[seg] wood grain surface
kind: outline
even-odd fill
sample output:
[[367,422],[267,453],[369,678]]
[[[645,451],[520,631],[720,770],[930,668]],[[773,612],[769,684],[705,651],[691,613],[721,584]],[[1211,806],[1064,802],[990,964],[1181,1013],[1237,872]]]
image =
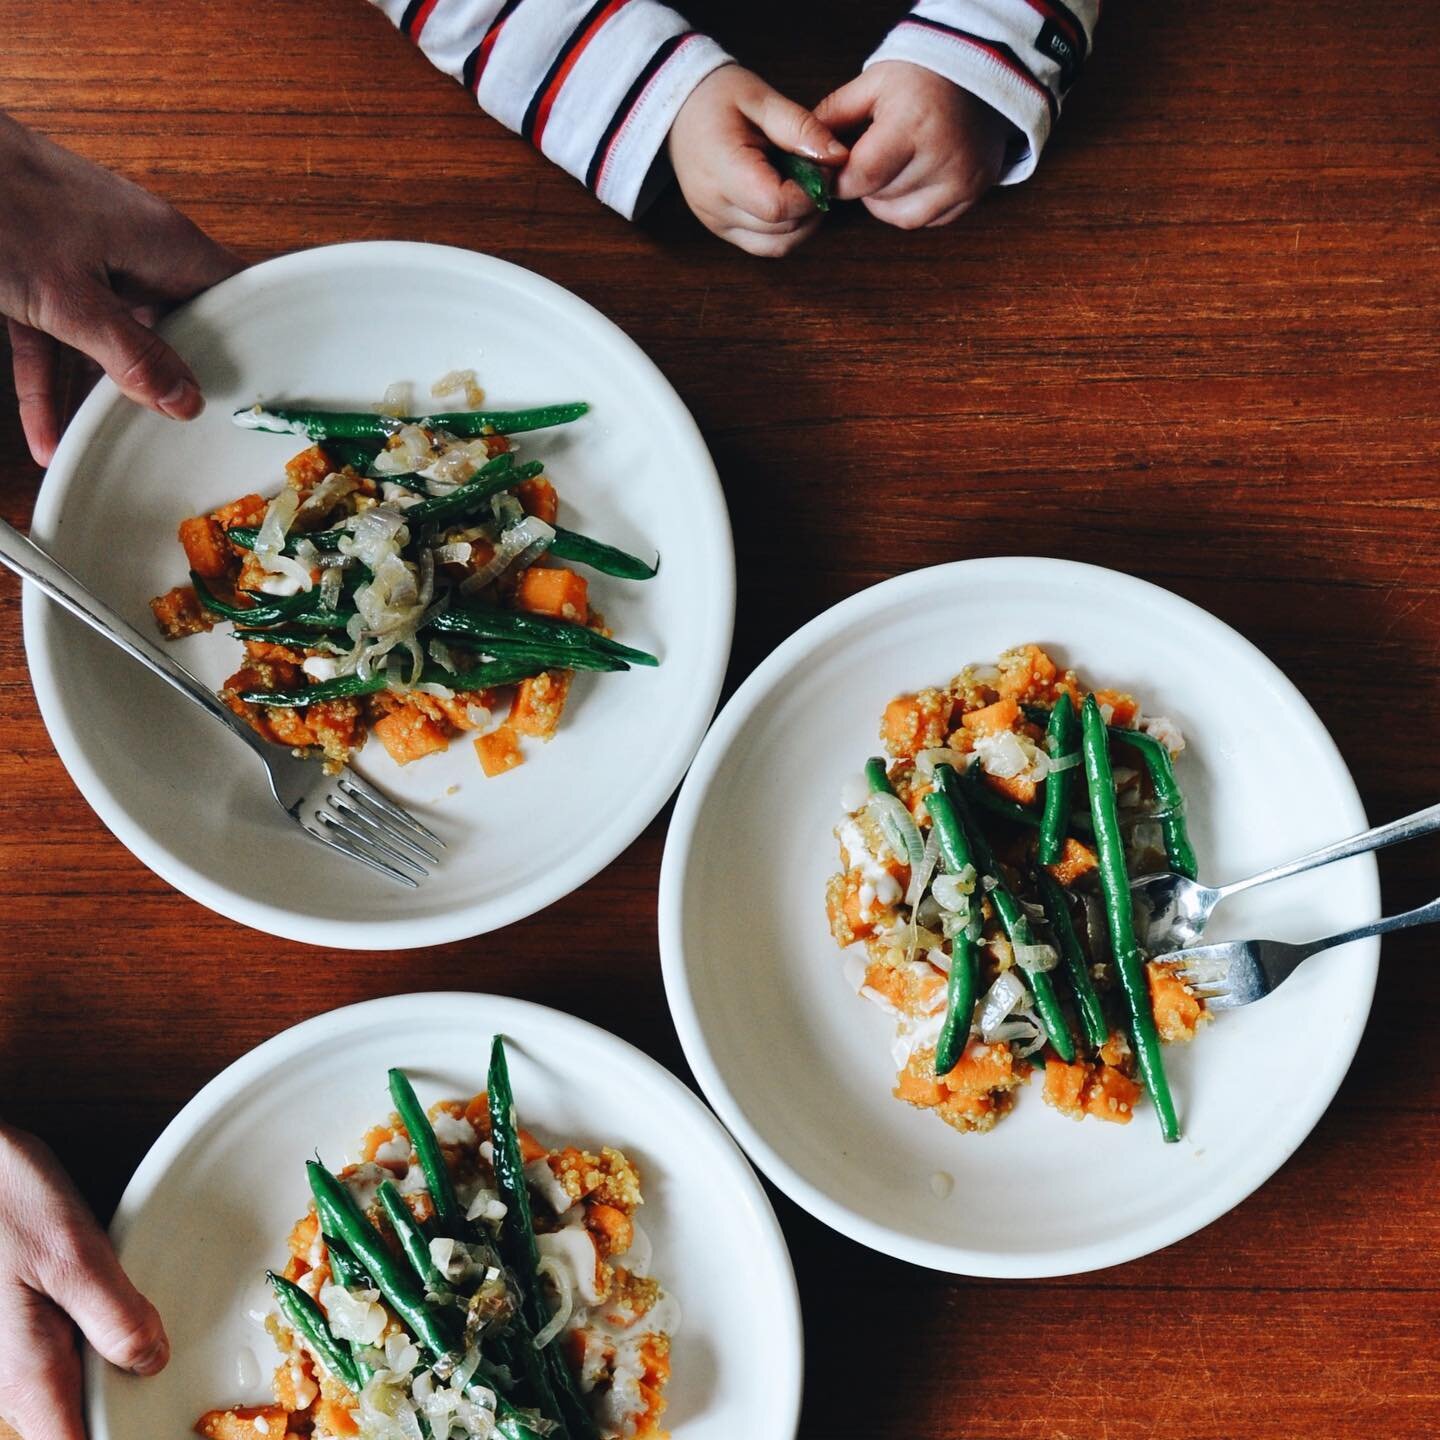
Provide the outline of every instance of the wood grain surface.
[[[704,234],[672,194],[638,227],[624,222],[483,115],[361,0],[5,1],[0,109],[157,190],[249,259],[347,238],[404,237],[484,248],[562,283],[613,317],[653,356],[697,416],[722,470],[737,524],[740,606],[731,687],[796,626],[857,589],[910,568],[960,557],[1041,552],[1141,574],[1205,606],[1258,644],[1295,680],[1337,739],[1376,821],[1440,798],[1436,716],[1440,673],[1439,122],[1431,7],[1402,0],[1219,0],[1207,5],[1107,4],[1096,53],[1036,177],[946,230],[903,235],[847,209],[790,262],[756,262]],[[1308,1142],[1259,1193],[1204,1232],[1148,1260],[1064,1282],[991,1284],[946,1278],[866,1253],[776,1197],[805,1297],[809,1378],[802,1431],[807,1440],[1027,1437],[1417,1437],[1440,1435],[1440,1057],[1433,933],[1389,941],[1374,1013],[1349,1079]],[[394,992],[447,987],[497,990],[563,1006],[620,1033],[686,1076],[659,980],[653,915],[666,814],[603,875],[549,912],[485,940],[396,956],[325,953],[260,937],[172,893],[97,822],[54,757],[26,677],[17,582],[0,577],[0,1111],[52,1140],[102,1213],[163,1124],[206,1079],[275,1031],[331,1006]],[[774,5],[731,2],[691,10],[747,61],[808,103],[849,77],[901,6],[833,1]],[[41,476],[25,455],[8,390],[0,396],[0,514],[23,527]],[[1434,897],[1437,848],[1423,843],[1381,861],[1389,910]],[[418,161],[449,180],[443,196],[409,178]]]

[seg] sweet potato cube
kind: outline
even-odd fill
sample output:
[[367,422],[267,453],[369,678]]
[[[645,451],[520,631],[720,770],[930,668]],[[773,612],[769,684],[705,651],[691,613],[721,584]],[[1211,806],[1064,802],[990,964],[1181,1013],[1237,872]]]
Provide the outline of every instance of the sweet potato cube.
[[268,502],[261,495],[252,493],[241,497],[211,512],[211,517],[225,530],[235,527],[255,528],[261,525],[268,508]]
[[865,938],[874,932],[875,918],[872,910],[868,913],[862,902],[860,893],[861,879],[859,871],[852,870],[844,876],[841,883],[840,906],[842,925],[837,929],[832,923],[832,932],[839,938],[841,934],[847,934],[849,938],[841,943]]
[[1148,987],[1157,1029],[1162,1040],[1172,1043],[1192,1039],[1203,1012],[1202,1003],[1173,968],[1151,961],[1146,964]]
[[1056,678],[1057,668],[1052,659],[1038,646],[1032,643],[1021,648],[1019,652],[1002,661],[1001,676],[997,687],[1002,695],[1022,701],[1044,698]]
[[523,573],[516,591],[517,604],[520,609],[582,624],[588,619],[588,585],[584,577],[568,569],[531,567]]
[[968,1045],[956,1065],[943,1079],[945,1086],[954,1094],[968,1096],[981,1096],[993,1090],[1007,1088],[1013,1080],[1013,1060],[1009,1046],[1002,1044],[988,1044],[973,1040]]
[[195,1423],[194,1431],[207,1440],[284,1440],[290,1415],[281,1405],[238,1406],[224,1411],[215,1410],[204,1413]]
[[1030,805],[1035,801],[1037,793],[1037,784],[1033,779],[1024,775],[1010,776],[1000,776],[981,771],[982,779],[987,786],[1002,795],[1023,805]]
[[1099,1119],[1127,1125],[1133,1116],[1134,1107],[1142,1092],[1142,1087],[1118,1069],[1102,1064],[1096,1069],[1084,1099],[1084,1110]]
[[928,689],[918,693],[897,696],[887,704],[882,723],[882,737],[889,752],[894,756],[910,758],[923,749],[943,747],[953,702],[943,691]]
[[548,478],[542,475],[527,480],[515,487],[515,493],[526,513],[535,517],[552,526],[556,523],[558,511],[558,498],[556,490]]
[[920,1073],[911,1065],[897,1074],[897,1085],[892,1093],[898,1099],[918,1108],[932,1108],[946,1101],[948,1093],[944,1085],[930,1076]]
[[976,735],[992,735],[1012,730],[1020,716],[1019,707],[1013,698],[1005,697],[988,706],[966,713],[962,718],[962,726]]
[[1046,867],[1058,883],[1066,887],[1072,886],[1077,880],[1097,867],[1097,857],[1092,849],[1073,837],[1067,837],[1060,859]]
[[321,445],[316,444],[299,453],[286,463],[285,470],[290,484],[296,489],[312,489],[333,470],[329,457]]
[[191,585],[176,586],[166,593],[151,600],[150,605],[161,634],[168,639],[176,639],[211,630],[216,622],[201,606],[196,592]]
[[630,1249],[634,1236],[633,1222],[625,1212],[616,1207],[596,1201],[586,1204],[584,1222],[602,1255],[607,1256],[621,1254]]
[[1082,1096],[1088,1077],[1088,1067],[1083,1063],[1067,1063],[1051,1056],[1045,1062],[1045,1081],[1043,1097],[1051,1106],[1077,1120],[1082,1118]]
[[353,1436],[359,1434],[359,1427],[353,1410],[337,1401],[322,1397],[315,1405],[315,1419],[317,1428],[332,1436],[343,1437]]
[[479,760],[486,775],[493,778],[522,764],[524,758],[514,731],[507,723],[487,734],[477,737],[474,743]]
[[553,737],[562,716],[572,677],[570,671],[548,671],[521,681],[516,690],[508,721],[517,733],[547,740]]
[[293,1226],[288,1239],[288,1247],[291,1255],[306,1260],[308,1265],[310,1253],[319,1234],[319,1223],[317,1213],[312,1209]]
[[190,569],[208,579],[217,579],[225,576],[229,570],[233,555],[220,524],[209,516],[195,516],[182,521],[178,530],[179,539],[185,551]]
[[409,706],[398,708],[374,723],[372,729],[395,761],[402,765],[447,748],[449,740],[446,730],[420,711]]
[[1127,693],[1104,689],[1094,692],[1097,704],[1103,707],[1109,706],[1111,711],[1109,723],[1122,727],[1131,726],[1139,712],[1139,705],[1135,698]]

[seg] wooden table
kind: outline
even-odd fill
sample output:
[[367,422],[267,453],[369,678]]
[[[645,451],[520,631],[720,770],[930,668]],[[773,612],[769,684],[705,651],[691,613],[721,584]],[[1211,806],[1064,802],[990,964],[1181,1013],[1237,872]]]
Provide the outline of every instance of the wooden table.
[[[1096,56],[1036,177],[946,231],[904,235],[847,212],[790,263],[754,262],[703,233],[672,196],[639,227],[626,224],[488,120],[359,0],[215,0],[189,7],[138,0],[9,0],[0,63],[0,108],[160,191],[249,258],[337,240],[398,236],[485,248],[557,280],[610,314],[657,360],[705,429],[735,506],[741,594],[732,686],[797,625],[855,590],[908,568],[966,556],[1042,551],[1134,571],[1203,604],[1259,644],[1298,683],[1337,739],[1375,819],[1438,798],[1440,283],[1433,18],[1421,4],[1220,0],[1206,7],[1110,0]],[[844,1241],[777,1197],[806,1301],[810,1381],[802,1433],[811,1440],[851,1437],[1427,1437],[1439,1434],[1440,1048],[1432,1038],[1440,988],[1431,935],[1389,943],[1374,1015],[1349,1079],[1308,1143],[1260,1193],[1190,1241],[1120,1269],[1055,1283],[967,1283],[888,1261]],[[503,990],[580,1012],[687,1074],[667,1016],[652,936],[665,816],[586,890],[501,937],[401,956],[326,954],[263,938],[181,898],[134,861],[89,812],[53,755],[25,675],[16,583],[0,581],[0,1109],[53,1141],[102,1212],[164,1122],[212,1074],[267,1036],[326,1007],[398,991],[449,987]],[[798,98],[813,101],[850,74],[897,5],[717,3],[691,13]],[[0,398],[1,514],[23,525],[40,477],[25,455],[8,394]],[[1434,896],[1435,846],[1384,857],[1385,902],[1392,911]],[[441,206],[406,176],[418,158],[454,182]]]

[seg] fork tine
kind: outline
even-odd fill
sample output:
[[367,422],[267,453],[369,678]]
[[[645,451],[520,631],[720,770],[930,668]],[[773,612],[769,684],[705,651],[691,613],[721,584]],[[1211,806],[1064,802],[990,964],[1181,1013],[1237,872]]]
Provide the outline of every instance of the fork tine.
[[325,799],[331,810],[316,813],[324,823],[347,834],[353,840],[360,841],[414,871],[423,878],[429,873],[419,862],[388,842],[396,838],[359,812],[337,801],[333,794]]
[[1190,988],[1194,996],[1206,1001],[1213,1001],[1229,995],[1231,991],[1229,986],[1221,984],[1201,985],[1192,984]]
[[[376,791],[354,788],[346,789],[342,788],[342,792],[354,812],[389,836],[394,842],[405,846],[423,856],[432,864],[440,864],[440,856],[431,851],[445,849],[444,843],[400,808],[393,805]],[[412,829],[397,829],[396,814],[406,817]],[[429,836],[430,846],[421,843],[417,836]]]
[[439,856],[431,853],[416,840],[395,828],[386,815],[368,810],[363,804],[344,796],[332,793],[326,797],[326,803],[353,825],[359,823],[367,836],[372,830],[380,839],[375,842],[391,853],[411,864],[416,864],[408,852],[413,852],[431,865],[439,864]]
[[313,826],[301,820],[301,828],[316,841],[352,859],[360,862],[409,888],[418,888],[418,881],[385,862],[366,853],[358,846],[341,835],[323,834],[320,827],[331,828],[331,823],[325,817],[323,812],[317,810],[316,819],[319,825]]
[[1225,981],[1229,974],[1229,966],[1212,962],[1207,964],[1199,964],[1191,962],[1176,966],[1176,973],[1183,982],[1190,985],[1205,985],[1219,983]]
[[352,771],[348,771],[338,780],[339,788],[346,793],[365,801],[397,822],[410,828],[423,838],[444,849],[446,843],[403,808],[392,801]]

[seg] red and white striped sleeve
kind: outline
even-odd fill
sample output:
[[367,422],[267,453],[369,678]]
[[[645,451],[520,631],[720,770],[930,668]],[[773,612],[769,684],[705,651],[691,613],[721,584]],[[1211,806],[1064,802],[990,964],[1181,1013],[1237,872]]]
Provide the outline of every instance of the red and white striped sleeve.
[[920,0],[867,61],[866,67],[882,61],[907,61],[933,71],[980,98],[1010,120],[1024,138],[1009,154],[1000,184],[1020,182],[1033,172],[1068,91],[1087,59],[1102,0]]
[[487,113],[534,144],[546,156],[588,186],[600,200],[630,219],[649,197],[641,191],[679,110],[700,80],[731,59],[714,40],[689,28],[682,15],[653,0],[373,0],[434,65],[463,84]]

